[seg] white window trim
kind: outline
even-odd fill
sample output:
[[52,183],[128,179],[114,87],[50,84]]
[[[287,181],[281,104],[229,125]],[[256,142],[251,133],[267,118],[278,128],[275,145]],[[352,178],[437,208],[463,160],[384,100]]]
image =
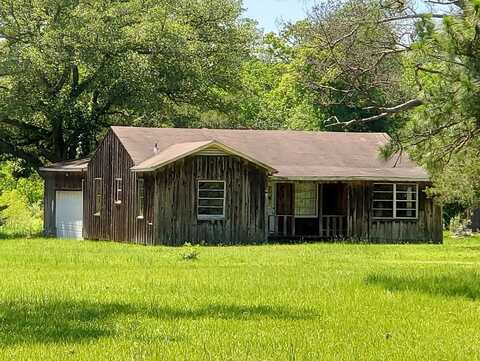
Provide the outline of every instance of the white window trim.
[[[122,204],[122,199],[119,199],[118,194],[120,190],[123,199],[123,182],[122,178],[115,178],[114,182],[115,185],[114,190],[115,188],[114,204],[118,205]],[[121,186],[122,187],[118,188],[118,183],[120,181]]]
[[[136,210],[137,216],[135,217],[139,220],[140,220],[144,219],[145,213],[145,182],[144,178],[140,177],[136,179]],[[139,201],[139,181],[141,181],[143,185],[143,208],[141,209],[142,213],[143,214],[139,215],[140,208]]]
[[[419,202],[419,197],[418,199],[419,192],[418,188],[418,183],[374,183],[373,186],[378,185],[393,185],[393,208],[392,217],[378,217],[372,216],[372,219],[377,220],[418,220]],[[397,217],[397,190],[397,186],[403,186],[401,185],[415,186],[415,190],[412,192],[398,191],[398,193],[410,193],[415,194],[415,208],[407,209],[406,210],[415,210],[415,217]],[[372,203],[372,211],[376,210],[380,210],[380,208],[373,208],[374,201],[386,201],[382,200],[373,198],[376,193],[390,193],[390,191],[373,191]],[[383,210],[390,210],[390,208],[381,208]],[[405,209],[398,209],[399,210],[403,210]],[[402,199],[398,201],[403,201]]]
[[315,214],[309,215],[297,215],[295,214],[296,210],[296,193],[297,195],[296,188],[298,183],[294,183],[294,191],[293,189],[294,195],[294,202],[293,206],[294,210],[295,218],[304,219],[318,218],[318,207],[319,209],[318,200],[318,183],[314,183],[315,185]]
[[[103,191],[103,180],[101,177],[97,177],[95,178],[94,179],[94,187],[93,185],[94,191],[94,211],[93,215],[97,217],[101,216],[102,205]],[[97,198],[97,191],[98,191],[97,187],[97,183],[101,184],[100,185],[100,204],[98,212],[97,211],[97,203],[98,205]]]
[[[225,220],[226,198],[226,184],[225,180],[200,179],[197,182],[197,220]],[[209,207],[200,207],[200,199],[221,199],[219,198],[214,198],[200,197],[200,182],[207,183],[223,183],[223,198],[222,215],[207,215],[199,214],[199,208],[211,208]],[[212,208],[221,208],[217,206]]]

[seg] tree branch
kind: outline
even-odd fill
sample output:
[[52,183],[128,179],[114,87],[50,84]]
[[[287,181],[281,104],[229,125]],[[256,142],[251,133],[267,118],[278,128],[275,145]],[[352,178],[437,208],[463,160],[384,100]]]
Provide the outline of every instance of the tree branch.
[[6,124],[14,127],[20,130],[24,131],[28,133],[33,132],[39,132],[48,137],[49,133],[46,129],[31,124],[25,123],[15,119],[10,118],[4,115],[0,114],[0,123]]
[[26,152],[11,144],[6,141],[0,136],[0,154],[10,155],[26,160],[28,163],[37,168],[41,167],[43,165],[41,160],[30,152]]
[[443,18],[447,16],[452,16],[451,14],[429,13],[422,13],[418,14],[412,14],[396,16],[382,19],[378,20],[378,24],[397,21],[404,20],[418,19],[431,17],[432,18]]
[[352,30],[352,31],[338,38],[329,44],[330,47],[333,48],[339,43],[344,40],[350,37],[355,34],[358,30],[360,26],[358,23]]
[[362,109],[364,110],[369,110],[376,109],[378,112],[378,114],[368,117],[364,118],[354,119],[344,122],[340,122],[336,117],[329,118],[326,122],[326,127],[341,126],[347,128],[352,125],[360,123],[366,123],[374,121],[379,119],[384,118],[390,115],[415,108],[423,104],[423,101],[419,99],[413,99],[393,107],[372,107]]

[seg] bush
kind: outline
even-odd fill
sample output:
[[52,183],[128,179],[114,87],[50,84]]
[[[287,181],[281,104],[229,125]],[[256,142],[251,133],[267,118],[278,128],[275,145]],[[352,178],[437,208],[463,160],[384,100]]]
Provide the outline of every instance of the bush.
[[443,205],[443,214],[442,214],[445,227],[449,227],[453,218],[457,216],[462,216],[462,214],[464,214],[467,209],[467,207],[457,202],[453,202],[451,203],[447,203]]
[[40,202],[29,205],[27,198],[15,189],[4,192],[0,196],[0,230],[2,233],[19,235],[30,235],[41,232],[42,227],[42,210]]
[[30,235],[39,233],[42,228],[42,217],[43,183],[39,175],[35,173],[27,177],[16,178],[15,174],[18,170],[18,165],[14,162],[5,162],[0,164],[0,233],[6,235]]
[[450,222],[449,229],[455,236],[467,236],[472,235],[472,231],[470,227],[471,225],[470,220],[467,218],[461,216],[463,215],[456,215],[455,217],[451,218]]

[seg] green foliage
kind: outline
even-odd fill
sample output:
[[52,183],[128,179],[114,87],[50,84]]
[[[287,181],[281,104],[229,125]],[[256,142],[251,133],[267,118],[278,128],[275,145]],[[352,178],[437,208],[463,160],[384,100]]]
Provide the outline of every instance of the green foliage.
[[403,131],[401,138],[412,156],[429,170],[435,182],[432,192],[443,202],[458,202],[467,207],[480,205],[480,101],[480,44],[478,40],[480,35],[480,13],[473,7],[466,4],[461,17],[445,17],[442,26],[435,26],[431,19],[422,19],[417,25],[419,39],[414,44],[413,51],[406,60],[405,79],[411,87],[416,87],[423,102],[412,114],[409,122]]
[[460,236],[464,237],[472,235],[471,234],[471,221],[468,219],[459,214],[454,217],[450,220],[449,229],[450,232],[456,236]]
[[466,210],[466,207],[461,204],[457,202],[452,202],[454,203],[448,203],[444,204],[442,209],[443,213],[443,224],[447,227],[449,227],[451,220],[455,217],[464,215]]
[[4,191],[0,196],[0,234],[29,235],[37,233],[41,230],[43,224],[42,213],[42,209],[40,203],[29,204],[27,199],[19,190],[13,189],[14,190]]
[[198,245],[193,246],[191,243],[188,242],[184,244],[185,251],[182,255],[182,259],[186,261],[194,261],[198,260],[199,254],[200,254]]
[[265,129],[279,129],[284,128],[291,129],[312,130],[321,128],[321,116],[319,111],[314,105],[312,96],[306,89],[302,87],[291,63],[287,64],[282,62],[270,62],[260,59],[254,59],[244,65],[242,72],[243,91],[240,95],[239,102],[239,123],[248,128]]
[[[387,131],[395,137],[383,156],[405,149],[431,173],[436,186],[430,191],[443,203],[458,202],[464,207],[480,206],[480,13],[478,0],[452,2],[458,13],[442,17],[431,13],[415,14],[406,2],[369,0],[365,1],[327,1],[313,5],[307,19],[285,25],[280,33],[261,35],[252,21],[242,18],[242,2],[238,0],[128,0],[124,1],[96,0],[85,2],[65,0],[32,1],[20,0],[0,0],[0,154],[13,160],[22,159],[32,169],[47,161],[55,161],[89,155],[110,125],[319,130],[343,130],[347,129],[357,131]],[[38,182],[19,179],[14,186],[5,187],[16,194],[3,197],[13,199],[18,196],[33,208],[41,190]]]
[[236,0],[168,0],[156,1],[130,0],[126,1],[96,0],[88,2],[64,0],[54,0],[46,2],[27,2],[23,0],[0,0],[0,49],[0,151],[5,154],[27,160],[34,167],[46,160],[55,161],[87,155],[94,149],[97,138],[108,125],[117,124],[186,126],[186,121],[197,118],[202,112],[222,108],[224,95],[239,87],[238,72],[245,58],[249,55],[254,35],[252,23],[240,19],[242,5]]
[[316,105],[311,92],[302,85],[295,67],[296,57],[296,48],[290,45],[284,36],[270,33],[261,37],[259,44],[256,44],[254,55],[245,61],[240,68],[239,79],[241,86],[239,90],[225,95],[222,111],[213,111],[202,113],[199,122],[190,122],[189,126],[199,127],[222,128],[277,129],[317,130],[321,128],[323,117],[320,110]]
[[[379,1],[331,1],[314,6],[308,19],[288,27],[286,33],[291,43],[296,44],[295,56],[293,65],[301,85],[310,92],[314,104],[321,110],[322,116],[319,120],[322,124],[333,119],[339,122],[365,118],[374,115],[382,105],[387,105],[401,101],[407,96],[406,90],[397,84],[402,75],[402,69],[400,65],[401,50],[388,50],[395,48],[398,36],[393,28],[387,23],[382,23],[378,21],[384,14]],[[358,131],[390,131],[401,125],[402,117],[397,117],[396,122],[389,122],[382,119],[372,122],[358,123],[350,126],[349,130]]]
[[43,222],[42,218],[43,182],[36,172],[28,177],[15,177],[16,173],[21,170],[18,162],[5,162],[0,164],[0,234],[7,235],[31,235],[41,231]]
[[195,262],[185,262],[181,258],[184,248],[162,247],[145,247],[107,242],[96,242],[49,239],[16,239],[0,241],[2,275],[0,293],[0,360],[65,360],[157,360],[276,360],[475,360],[480,352],[480,345],[475,341],[478,334],[480,289],[480,236],[465,239],[448,237],[445,245],[352,245],[340,244],[272,245],[244,247],[201,247],[201,257]]

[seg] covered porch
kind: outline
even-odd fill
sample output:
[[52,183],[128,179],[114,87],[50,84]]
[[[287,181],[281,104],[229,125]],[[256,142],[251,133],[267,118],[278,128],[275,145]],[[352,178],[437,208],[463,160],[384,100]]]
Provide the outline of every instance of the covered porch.
[[349,234],[348,216],[350,204],[348,193],[348,184],[344,182],[332,182],[324,183],[309,181],[299,181],[297,182],[274,182],[269,185],[268,200],[268,230],[270,239],[340,239],[347,238]]

